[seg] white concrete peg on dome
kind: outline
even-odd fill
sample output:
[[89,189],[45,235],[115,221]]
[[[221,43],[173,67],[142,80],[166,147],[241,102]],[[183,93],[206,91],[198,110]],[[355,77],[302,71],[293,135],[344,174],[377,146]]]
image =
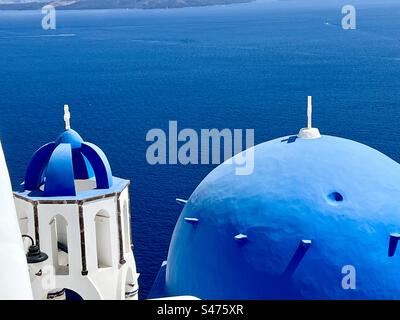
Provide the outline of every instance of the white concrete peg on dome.
[[177,198],[176,201],[178,204],[183,205],[183,206],[187,204],[188,200]]
[[198,218],[193,218],[187,217],[183,219],[185,220],[185,221],[191,224],[196,224],[200,221],[199,220]]
[[70,118],[71,118],[69,110],[69,106],[67,105],[68,104],[64,105],[64,116],[65,126],[65,130],[67,130],[71,129],[70,122]]
[[248,238],[247,235],[243,234],[239,234],[235,236],[234,239],[238,241],[247,239]]
[[308,101],[307,116],[308,120],[307,123],[307,127],[301,129],[298,135],[299,138],[308,139],[313,139],[320,138],[321,136],[319,131],[318,128],[313,128],[312,125],[312,96],[308,96]]

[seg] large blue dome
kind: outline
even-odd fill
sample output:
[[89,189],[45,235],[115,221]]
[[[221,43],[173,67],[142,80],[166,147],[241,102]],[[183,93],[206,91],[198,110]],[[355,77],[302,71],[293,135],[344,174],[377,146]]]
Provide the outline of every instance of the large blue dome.
[[75,180],[95,179],[97,189],[107,189],[111,187],[112,183],[112,174],[110,166],[106,156],[100,148],[93,144],[84,141],[78,133],[71,129],[66,129],[55,141],[41,147],[33,156],[26,172],[24,188],[29,191],[36,191],[47,197],[76,196],[76,192]]
[[[166,274],[165,290],[167,295],[192,295],[204,299],[400,299],[400,252],[395,252],[400,230],[400,165],[383,154],[365,145],[341,138],[323,136],[318,139],[305,140],[294,137],[281,138],[255,146],[254,174],[247,176],[235,175],[235,165],[224,163],[211,172],[197,188],[186,205],[177,223],[170,246]],[[356,290],[342,288],[343,266],[354,266]]]

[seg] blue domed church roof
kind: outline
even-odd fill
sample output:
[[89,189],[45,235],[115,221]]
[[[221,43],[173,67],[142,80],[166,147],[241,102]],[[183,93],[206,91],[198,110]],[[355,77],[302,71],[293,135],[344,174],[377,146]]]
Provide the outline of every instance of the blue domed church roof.
[[207,299],[400,299],[400,249],[396,249],[400,236],[400,165],[385,155],[365,145],[346,139],[329,136],[320,136],[319,131],[309,125],[296,136],[288,136],[260,144],[251,149],[254,153],[254,171],[249,175],[236,175],[236,165],[247,155],[239,154],[237,162],[225,162],[212,171],[199,185],[186,204],[176,225],[170,245],[163,286],[155,285],[155,289],[169,296],[189,295]]
[[[206,299],[400,299],[400,252],[393,254],[400,232],[400,165],[383,154],[365,145],[349,140],[324,135],[320,139],[310,140],[285,137],[254,146],[254,172],[247,176],[236,175],[235,165],[224,163],[209,174],[191,196],[178,221],[171,241],[166,272],[166,295],[190,295]],[[356,273],[356,290],[345,290],[342,286],[343,275],[342,268],[347,265],[354,266]]]
[[75,184],[75,180],[95,179],[97,189],[107,189],[111,187],[113,179],[110,165],[106,156],[100,148],[93,144],[84,141],[76,131],[70,129],[68,124],[67,129],[53,142],[47,144],[40,148],[33,156],[27,169],[25,178],[24,189],[30,191],[41,191],[43,188],[43,196],[48,197],[76,196]]

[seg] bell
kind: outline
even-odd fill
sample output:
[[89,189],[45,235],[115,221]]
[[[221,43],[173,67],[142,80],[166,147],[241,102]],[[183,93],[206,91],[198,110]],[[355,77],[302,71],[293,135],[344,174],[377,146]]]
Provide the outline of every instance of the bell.
[[48,255],[45,253],[40,251],[40,249],[38,245],[31,245],[28,250],[27,256],[26,254],[28,264],[31,264],[40,263],[47,260],[48,259]]
[[32,244],[29,247],[28,251],[26,255],[27,260],[28,264],[33,264],[40,263],[47,260],[48,258],[47,254],[43,252],[40,251],[40,247],[37,245],[35,245],[35,243],[32,237],[28,235],[22,235],[22,238],[29,238]]

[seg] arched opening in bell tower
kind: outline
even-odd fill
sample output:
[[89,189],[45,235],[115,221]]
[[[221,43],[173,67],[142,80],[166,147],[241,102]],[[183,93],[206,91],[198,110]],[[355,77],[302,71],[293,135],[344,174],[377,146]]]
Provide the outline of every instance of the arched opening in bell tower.
[[68,224],[65,218],[61,215],[56,215],[50,222],[51,235],[52,249],[52,254],[53,264],[55,269],[56,275],[64,275],[69,274],[69,268],[68,245],[68,239],[67,228]]
[[102,210],[96,214],[95,218],[96,238],[97,258],[97,262],[98,268],[106,268],[112,266],[112,254],[110,224],[110,218],[109,214],[104,210]]

